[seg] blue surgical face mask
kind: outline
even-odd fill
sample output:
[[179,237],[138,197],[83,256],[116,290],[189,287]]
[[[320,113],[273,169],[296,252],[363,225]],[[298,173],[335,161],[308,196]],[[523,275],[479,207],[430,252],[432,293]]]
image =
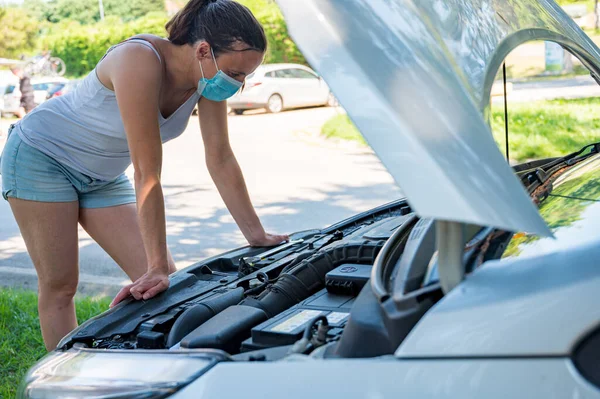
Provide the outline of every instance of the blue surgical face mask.
[[198,93],[209,100],[219,102],[223,101],[235,95],[242,85],[242,83],[229,76],[221,70],[219,68],[215,58],[213,50],[211,49],[212,56],[217,70],[216,75],[210,79],[206,79],[204,76],[203,70],[201,62],[199,62],[202,76],[198,83]]

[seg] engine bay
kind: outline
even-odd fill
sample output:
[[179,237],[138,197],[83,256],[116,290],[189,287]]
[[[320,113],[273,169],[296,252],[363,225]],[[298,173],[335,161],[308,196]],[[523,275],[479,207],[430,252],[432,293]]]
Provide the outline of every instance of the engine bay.
[[[274,360],[293,354],[308,354],[326,357],[361,358],[392,354],[424,314],[443,297],[437,269],[436,232],[434,220],[418,217],[405,200],[399,200],[358,215],[322,230],[312,230],[295,233],[288,242],[273,248],[240,248],[206,260],[171,275],[171,285],[167,291],[148,301],[128,300],[83,324],[62,340],[58,349],[67,350],[73,347],[124,350],[218,350],[234,359],[247,361]],[[499,259],[513,234],[497,229],[465,225],[464,270],[467,275],[489,259]],[[575,153],[568,157],[519,166],[515,170],[536,203],[542,202],[551,186],[551,178],[559,175],[575,163],[592,155]]]
[[192,266],[171,276],[171,286],[168,291],[149,301],[128,301],[83,324],[61,343],[63,350],[75,346],[102,349],[191,349],[204,348],[217,349],[242,357],[246,354],[273,348],[290,347],[299,340],[316,317],[323,316],[327,321],[326,344],[339,341],[348,322],[351,308],[371,277],[373,265],[380,250],[395,230],[404,226],[408,231],[417,221],[408,203],[401,200],[359,215],[323,230],[312,230],[294,234],[289,242],[273,249],[247,247],[232,251]]

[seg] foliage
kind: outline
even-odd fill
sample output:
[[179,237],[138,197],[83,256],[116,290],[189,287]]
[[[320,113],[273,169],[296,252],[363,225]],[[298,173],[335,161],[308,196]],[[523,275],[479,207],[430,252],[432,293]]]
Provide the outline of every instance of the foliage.
[[[54,55],[63,59],[67,66],[67,73],[71,76],[78,77],[86,74],[93,69],[109,47],[131,36],[142,33],[148,33],[162,36],[166,35],[164,26],[168,19],[163,13],[150,13],[143,17],[126,23],[121,23],[117,17],[108,17],[105,21],[86,25],[70,20],[65,20],[56,24],[52,24],[49,33],[41,38],[40,45],[41,49],[50,49]],[[282,15],[275,3],[268,0],[240,0],[253,11],[264,27],[269,41],[269,51],[265,58],[265,63],[287,62],[306,63],[300,52],[288,35],[286,25]]]
[[239,2],[245,5],[252,11],[263,26],[268,39],[269,47],[268,52],[265,58],[265,63],[295,63],[306,64],[304,57],[290,37],[287,28],[283,15],[277,5],[271,0],[239,0]]
[[[100,21],[100,16],[98,0],[53,0],[49,1],[39,0],[25,0],[24,7],[29,12],[32,17],[54,23],[58,23],[65,20],[73,20],[83,24],[90,24]],[[144,16],[151,12],[165,12],[165,4],[164,0],[103,0],[104,13],[106,17],[117,17],[123,21],[130,21]]]
[[90,25],[84,25],[71,21],[67,21],[54,25],[48,35],[41,39],[41,47],[50,49],[53,55],[62,58],[67,66],[67,73],[71,76],[82,76],[92,70],[105,53],[109,47],[139,33],[147,33],[165,37],[164,25],[168,19],[164,15],[154,13],[127,23],[120,23],[116,17],[106,18],[105,21]]
[[0,11],[0,57],[14,58],[34,48],[36,39],[39,29],[38,23],[27,15],[27,13],[20,9],[11,7]]
[[[0,289],[0,360],[0,398],[14,398],[17,386],[27,370],[31,366],[46,353],[39,327],[39,320],[37,312],[37,296],[34,292],[8,289]],[[76,300],[77,318],[80,323],[108,309],[109,299],[105,298],[100,299],[82,298]]]

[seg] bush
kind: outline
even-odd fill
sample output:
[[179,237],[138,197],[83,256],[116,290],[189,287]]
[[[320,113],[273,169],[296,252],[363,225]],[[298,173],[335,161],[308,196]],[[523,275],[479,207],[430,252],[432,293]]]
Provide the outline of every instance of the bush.
[[[89,73],[105,53],[109,47],[137,34],[144,33],[154,34],[163,37],[167,35],[164,26],[169,19],[162,13],[150,13],[144,17],[125,23],[116,17],[110,17],[101,22],[89,25],[83,25],[74,21],[65,21],[52,25],[47,35],[41,38],[40,48],[51,50],[53,55],[62,58],[67,66],[67,72],[69,76],[78,77]],[[282,15],[276,4],[267,0],[240,0],[243,4],[247,5],[255,14],[264,27],[269,41],[269,50],[265,59],[265,63],[278,63],[282,62],[305,63],[305,60],[293,41],[289,38],[286,25]]]
[[243,4],[247,6],[252,11],[263,26],[268,39],[269,47],[267,54],[265,58],[265,63],[295,63],[306,64],[306,61],[296,45],[289,36],[286,23],[280,10],[274,2],[267,0],[238,0]]
[[9,8],[5,9],[0,9],[0,54],[2,57],[13,58],[20,56],[22,53],[26,53],[33,49],[35,44],[35,40],[39,30],[38,22],[31,18],[22,10],[15,8]]
[[59,57],[64,60],[67,66],[67,72],[69,76],[78,77],[89,73],[106,52],[109,47],[139,33],[147,33],[162,36],[166,35],[164,28],[167,18],[161,14],[149,14],[145,17],[128,23],[123,23],[117,18],[106,18],[105,21],[90,25],[82,25],[73,21],[62,22],[52,27],[48,35],[42,38],[41,47],[50,49],[53,55]]

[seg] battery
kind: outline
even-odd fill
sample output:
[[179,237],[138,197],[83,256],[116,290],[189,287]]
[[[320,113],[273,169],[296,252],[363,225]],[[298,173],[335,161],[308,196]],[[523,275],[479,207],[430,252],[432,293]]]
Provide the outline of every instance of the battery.
[[299,304],[283,312],[252,329],[251,338],[243,342],[241,351],[246,351],[293,344],[301,338],[309,322],[318,316],[324,315],[327,319],[330,327],[329,337],[336,334],[340,335],[348,319],[351,306],[354,300],[354,296],[347,296],[332,294],[324,289]]

